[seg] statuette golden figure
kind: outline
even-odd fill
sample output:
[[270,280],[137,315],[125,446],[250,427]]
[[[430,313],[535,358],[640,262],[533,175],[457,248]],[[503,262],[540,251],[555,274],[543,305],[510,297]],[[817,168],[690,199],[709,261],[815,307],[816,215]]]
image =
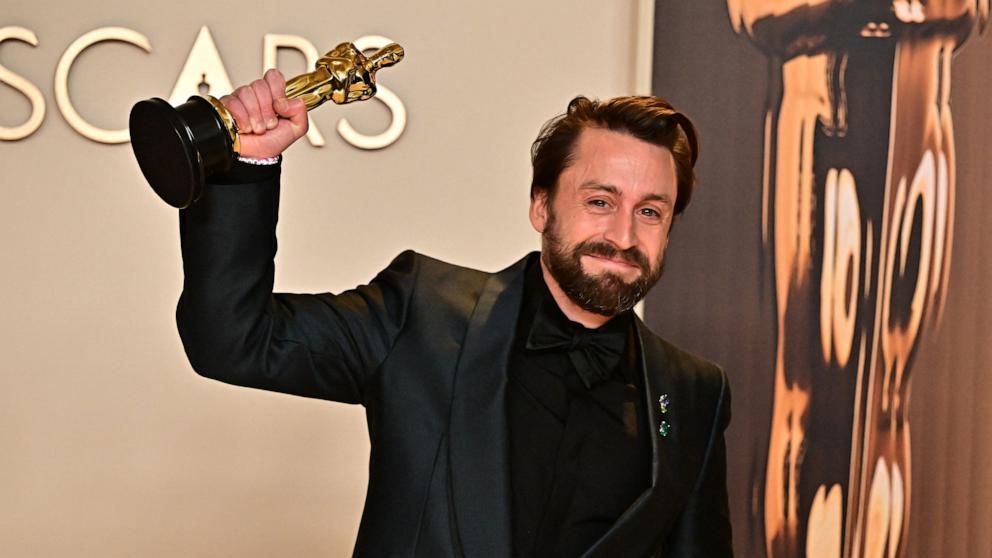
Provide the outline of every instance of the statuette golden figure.
[[400,61],[404,55],[403,48],[393,43],[379,50],[370,57],[366,57],[351,43],[342,43],[317,60],[315,70],[288,80],[286,86],[286,94],[289,99],[301,98],[309,111],[329,100],[337,104],[366,100],[374,96],[376,91],[375,74],[379,69],[393,65]]

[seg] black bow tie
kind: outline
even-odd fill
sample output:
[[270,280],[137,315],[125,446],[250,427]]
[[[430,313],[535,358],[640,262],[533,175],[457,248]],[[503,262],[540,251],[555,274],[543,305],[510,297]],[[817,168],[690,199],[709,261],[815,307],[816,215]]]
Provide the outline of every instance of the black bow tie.
[[622,327],[603,327],[593,330],[571,323],[561,323],[567,320],[553,320],[546,311],[538,311],[534,319],[525,346],[527,350],[558,350],[565,351],[584,385],[589,388],[610,378],[624,351],[628,329]]

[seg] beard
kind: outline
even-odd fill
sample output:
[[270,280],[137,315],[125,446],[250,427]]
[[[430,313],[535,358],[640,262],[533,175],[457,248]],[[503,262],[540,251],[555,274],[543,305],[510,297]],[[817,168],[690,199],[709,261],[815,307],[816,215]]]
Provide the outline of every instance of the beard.
[[[586,311],[605,316],[611,317],[627,311],[634,307],[658,281],[663,273],[664,264],[663,251],[656,266],[651,265],[646,255],[636,247],[621,250],[606,242],[587,240],[570,247],[565,244],[558,230],[554,215],[550,213],[543,239],[542,258],[550,273],[568,297]],[[637,267],[641,271],[637,278],[629,282],[618,275],[607,271],[592,276],[583,269],[581,259],[583,255],[598,256],[621,260]]]

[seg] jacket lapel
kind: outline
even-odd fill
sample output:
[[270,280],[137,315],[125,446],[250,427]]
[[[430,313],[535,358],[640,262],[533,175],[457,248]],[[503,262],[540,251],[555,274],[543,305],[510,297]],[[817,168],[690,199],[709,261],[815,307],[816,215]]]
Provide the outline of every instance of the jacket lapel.
[[450,422],[450,445],[449,456],[455,527],[465,556],[510,556],[512,547],[512,528],[510,515],[509,446],[505,402],[506,373],[509,355],[522,299],[525,266],[528,258],[524,258],[508,268],[491,276],[485,285],[471,317],[456,371]]
[[[584,554],[586,558],[620,556],[648,556],[659,544],[659,537],[668,532],[685,497],[685,490],[678,490],[681,484],[677,461],[684,441],[678,425],[691,417],[681,417],[678,410],[679,392],[669,353],[640,319],[635,319],[641,371],[644,381],[648,413],[648,431],[652,446],[652,484],[620,517],[607,533]],[[667,393],[672,403],[668,412],[662,416],[659,406],[659,396]],[[672,425],[667,436],[660,436],[659,427],[663,419]]]

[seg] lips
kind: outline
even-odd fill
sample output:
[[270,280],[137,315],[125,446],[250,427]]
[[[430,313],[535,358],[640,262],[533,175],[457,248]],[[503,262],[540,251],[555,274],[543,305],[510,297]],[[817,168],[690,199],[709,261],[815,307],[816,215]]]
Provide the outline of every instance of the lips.
[[584,255],[594,258],[601,261],[613,264],[636,269],[640,269],[640,265],[623,258],[612,257],[590,253],[585,253]]
[[650,273],[650,264],[642,252],[636,247],[632,247],[626,250],[621,250],[608,243],[588,240],[579,243],[574,250],[576,261],[582,256],[589,256],[612,266],[635,269],[644,274]]

